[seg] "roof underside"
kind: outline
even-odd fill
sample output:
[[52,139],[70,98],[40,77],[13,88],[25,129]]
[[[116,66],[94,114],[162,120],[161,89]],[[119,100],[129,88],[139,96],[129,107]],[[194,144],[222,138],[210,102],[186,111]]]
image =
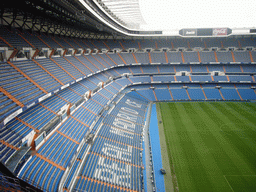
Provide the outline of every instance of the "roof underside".
[[141,24],[145,24],[145,22],[141,13],[139,4],[139,0],[118,0],[120,1],[112,0],[96,0],[101,7],[109,14],[118,21],[122,24],[131,29],[139,29]]

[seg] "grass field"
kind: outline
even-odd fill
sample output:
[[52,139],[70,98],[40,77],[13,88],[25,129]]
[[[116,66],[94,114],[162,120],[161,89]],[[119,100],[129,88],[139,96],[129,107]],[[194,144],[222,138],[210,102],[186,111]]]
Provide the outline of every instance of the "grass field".
[[256,191],[256,103],[220,102],[179,102],[177,103],[159,103],[162,117],[170,164],[174,166],[175,174],[173,170],[172,171],[177,178],[178,186],[180,192],[206,192],[211,191],[222,192],[229,192]]

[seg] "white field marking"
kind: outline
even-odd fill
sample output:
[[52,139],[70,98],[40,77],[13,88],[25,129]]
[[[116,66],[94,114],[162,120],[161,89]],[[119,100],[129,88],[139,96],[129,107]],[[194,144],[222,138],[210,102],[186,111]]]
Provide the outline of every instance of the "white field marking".
[[226,177],[227,176],[223,175],[226,181],[230,187],[233,192],[234,192],[233,188],[231,186],[226,178]]
[[256,175],[223,175],[226,176],[256,176]]
[[234,190],[233,189],[226,178],[226,176],[252,176],[256,177],[256,175],[223,175],[225,179],[229,185],[233,192]]

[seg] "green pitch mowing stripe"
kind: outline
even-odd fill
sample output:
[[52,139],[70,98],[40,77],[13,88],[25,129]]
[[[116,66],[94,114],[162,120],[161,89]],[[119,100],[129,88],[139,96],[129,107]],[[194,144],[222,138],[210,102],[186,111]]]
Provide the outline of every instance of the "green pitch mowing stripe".
[[[161,103],[160,106],[168,149],[169,161],[174,164],[176,177],[178,182],[179,191],[183,192],[214,191],[218,192],[241,191],[242,188],[250,190],[254,186],[255,178],[249,178],[244,175],[256,175],[256,104],[252,103],[224,102],[185,102],[183,103]],[[248,183],[247,187],[236,182],[237,178],[231,175],[241,176],[240,178]],[[170,155],[172,156],[173,160],[171,160]]]

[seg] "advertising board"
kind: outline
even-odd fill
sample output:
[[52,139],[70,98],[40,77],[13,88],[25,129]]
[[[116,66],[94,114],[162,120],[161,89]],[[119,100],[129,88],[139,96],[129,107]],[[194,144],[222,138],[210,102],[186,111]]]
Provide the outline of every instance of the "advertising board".
[[214,28],[213,31],[212,35],[215,36],[221,36],[229,34],[228,33],[228,32],[227,28]]

